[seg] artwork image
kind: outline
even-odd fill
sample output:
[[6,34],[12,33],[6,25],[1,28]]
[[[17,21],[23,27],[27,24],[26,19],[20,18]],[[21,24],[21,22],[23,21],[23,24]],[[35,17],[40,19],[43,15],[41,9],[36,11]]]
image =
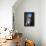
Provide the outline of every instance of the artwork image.
[[24,26],[34,26],[34,12],[24,12]]

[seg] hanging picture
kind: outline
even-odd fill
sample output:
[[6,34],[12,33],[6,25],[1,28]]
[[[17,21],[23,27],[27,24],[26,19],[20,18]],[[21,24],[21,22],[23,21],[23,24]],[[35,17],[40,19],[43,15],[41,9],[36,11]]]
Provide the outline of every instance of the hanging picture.
[[34,12],[24,12],[24,26],[34,26]]

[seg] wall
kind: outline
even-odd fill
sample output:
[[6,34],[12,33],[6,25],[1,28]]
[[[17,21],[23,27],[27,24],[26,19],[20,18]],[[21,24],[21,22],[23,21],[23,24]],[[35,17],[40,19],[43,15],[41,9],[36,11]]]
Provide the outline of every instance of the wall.
[[46,0],[42,0],[41,5],[41,36],[42,46],[46,46]]
[[15,0],[0,0],[0,27],[7,27],[8,29],[12,29],[12,8],[13,4],[17,1]]
[[[35,42],[36,46],[41,46],[41,22],[40,24],[41,20],[41,17],[40,19],[41,15],[41,1],[39,0],[24,0],[20,3],[19,4],[17,2],[13,7],[13,11],[15,23],[14,21],[15,25],[15,28],[19,31],[17,32],[22,32],[23,34],[23,36],[26,40],[26,38],[29,39],[33,40]],[[31,12],[34,11],[35,13],[35,26],[33,27],[25,27],[24,24],[24,12]],[[17,7],[16,8],[16,4],[18,4]],[[18,2],[19,2],[19,1],[18,0]]]

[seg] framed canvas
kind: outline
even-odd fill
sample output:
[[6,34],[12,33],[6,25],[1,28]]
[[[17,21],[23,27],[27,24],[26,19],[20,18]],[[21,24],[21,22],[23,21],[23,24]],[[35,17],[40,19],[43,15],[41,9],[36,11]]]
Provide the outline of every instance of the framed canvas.
[[24,12],[24,26],[34,26],[34,12]]

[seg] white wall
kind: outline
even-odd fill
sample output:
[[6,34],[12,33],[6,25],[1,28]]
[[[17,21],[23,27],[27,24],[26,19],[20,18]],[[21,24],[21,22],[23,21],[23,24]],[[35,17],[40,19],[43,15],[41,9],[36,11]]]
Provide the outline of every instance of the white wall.
[[[41,46],[41,22],[40,24],[41,19],[40,16],[41,18],[41,1],[39,0],[24,0],[20,3],[22,4],[19,4],[16,8],[16,5],[14,5],[13,10],[14,15],[15,19],[14,17],[15,21],[15,28],[19,31],[17,32],[22,32],[24,34],[24,38],[30,39],[35,41],[36,46]],[[35,13],[35,26],[33,27],[24,27],[24,12],[31,12],[34,11]],[[18,0],[18,2],[19,2],[19,1]],[[18,3],[17,2],[17,4],[18,4]]]
[[17,0],[0,0],[0,27],[6,27],[10,29],[12,28],[12,7],[16,1]]
[[46,46],[46,0],[42,0],[41,5],[41,34],[42,46]]

